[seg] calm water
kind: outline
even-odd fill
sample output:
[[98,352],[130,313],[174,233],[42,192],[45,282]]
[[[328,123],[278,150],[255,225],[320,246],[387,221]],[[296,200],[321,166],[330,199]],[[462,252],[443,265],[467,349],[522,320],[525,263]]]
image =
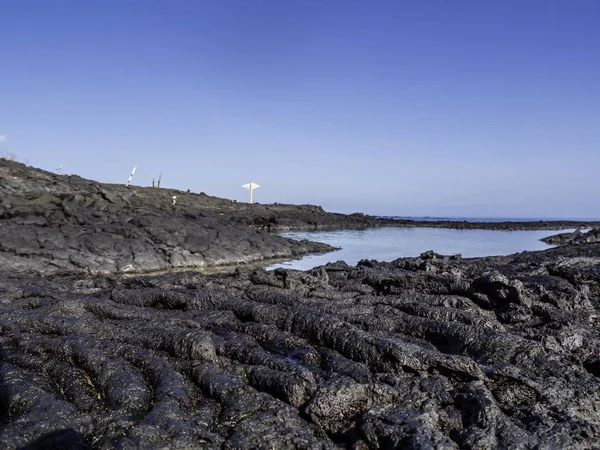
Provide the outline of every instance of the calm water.
[[280,267],[305,270],[334,261],[343,260],[352,266],[362,259],[374,259],[382,261],[390,261],[400,257],[417,256],[430,249],[442,254],[454,254],[459,253],[466,257],[506,255],[527,250],[541,250],[552,247],[538,240],[559,232],[551,230],[525,231],[467,230],[461,230],[434,228],[374,228],[363,230],[349,230],[281,233],[282,236],[294,239],[307,239],[326,243],[343,249],[323,255],[308,255],[301,259],[272,265],[266,269],[272,269]]

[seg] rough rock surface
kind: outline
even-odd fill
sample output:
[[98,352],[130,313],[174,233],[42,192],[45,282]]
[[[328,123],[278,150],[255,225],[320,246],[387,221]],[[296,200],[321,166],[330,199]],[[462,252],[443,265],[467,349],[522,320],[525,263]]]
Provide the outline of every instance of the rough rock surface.
[[458,228],[530,229],[590,226],[574,222],[496,223],[390,221],[363,215],[330,214],[315,206],[241,204],[200,194],[98,183],[73,176],[60,176],[0,159],[0,449],[243,449],[538,448],[597,448],[600,435],[600,245],[590,243],[504,257],[466,259],[429,252],[387,263],[364,260],[352,268],[341,261],[308,271],[241,269],[229,274],[206,275],[190,271],[151,276],[127,275],[122,272],[248,262],[330,249],[318,243],[291,241],[262,231],[272,229],[385,226],[434,226]]
[[583,233],[579,228],[575,232],[562,233],[541,239],[542,241],[552,245],[560,246],[571,245],[583,245],[591,243],[600,243],[600,228],[595,228]]
[[[290,240],[256,229],[255,205],[241,205],[236,209],[231,201],[197,194],[161,189],[130,187],[98,183],[75,176],[62,176],[27,167],[21,164],[0,159],[0,266],[25,272],[50,273],[65,270],[79,270],[92,273],[135,272],[161,271],[172,268],[216,266],[254,262],[277,258],[288,258],[308,253],[332,251],[332,246],[313,242]],[[225,214],[228,210],[225,205],[239,215]],[[173,195],[177,197],[173,205]]]
[[308,271],[239,269],[233,274],[209,275],[187,272],[148,276],[59,274],[43,277],[4,272],[0,274],[0,448],[163,449],[175,448],[270,449],[392,449],[597,448],[600,436],[600,243],[503,257],[464,259],[425,252],[422,258],[404,258],[388,263],[364,260],[353,268],[340,261]]

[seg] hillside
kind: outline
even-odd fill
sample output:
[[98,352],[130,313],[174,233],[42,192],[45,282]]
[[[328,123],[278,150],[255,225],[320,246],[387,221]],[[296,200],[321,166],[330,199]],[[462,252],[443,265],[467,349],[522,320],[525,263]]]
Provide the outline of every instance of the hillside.
[[19,163],[0,159],[0,266],[22,271],[50,273],[62,270],[83,270],[91,273],[160,271],[172,268],[216,266],[264,261],[276,258],[289,258],[312,252],[331,251],[331,246],[307,241],[299,242],[283,238],[263,231],[279,221],[281,227],[313,227],[316,221],[333,226],[364,225],[361,217],[327,214],[317,207],[305,206],[244,204],[205,195],[174,190],[100,183],[75,176],[60,175],[29,167]]

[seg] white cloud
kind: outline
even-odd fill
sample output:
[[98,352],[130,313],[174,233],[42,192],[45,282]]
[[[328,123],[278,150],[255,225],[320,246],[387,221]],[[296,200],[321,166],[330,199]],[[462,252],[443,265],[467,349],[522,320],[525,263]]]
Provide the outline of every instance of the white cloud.
[[6,139],[6,135],[0,135],[0,143],[1,143],[5,142],[7,138]]

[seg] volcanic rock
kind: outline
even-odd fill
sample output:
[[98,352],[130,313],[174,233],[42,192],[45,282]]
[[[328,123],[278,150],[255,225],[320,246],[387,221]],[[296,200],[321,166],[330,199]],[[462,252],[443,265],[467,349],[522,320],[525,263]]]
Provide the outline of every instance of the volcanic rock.
[[337,262],[308,271],[247,269],[220,275],[181,272],[150,276],[60,274],[43,277],[5,272],[0,275],[0,448],[15,449],[57,440],[74,448],[276,448],[280,449],[497,448],[594,448],[600,438],[600,342],[597,331],[600,314],[600,243],[501,257],[474,259],[426,258],[437,270],[423,270],[421,258],[402,258],[389,263],[368,261],[353,267]]
[[582,232],[579,228],[575,232],[562,233],[540,239],[547,244],[559,246],[570,245],[579,245],[600,242],[600,228],[594,228],[586,232]]
[[[210,275],[191,270],[144,275],[135,272],[255,261],[330,249],[317,243],[291,241],[265,232],[270,228],[322,228],[332,226],[419,226],[419,222],[330,214],[315,206],[247,205],[204,195],[170,190],[102,184],[41,171],[12,162],[0,161],[0,448],[9,450],[58,448],[85,449],[390,449],[597,448],[600,434],[600,244],[576,240],[577,244],[507,256],[468,259],[425,252],[420,257],[384,262],[363,259],[355,267],[340,261],[306,271],[236,267],[236,271]],[[428,226],[479,227],[473,223],[426,222]],[[557,225],[545,222],[530,227],[551,227]]]

